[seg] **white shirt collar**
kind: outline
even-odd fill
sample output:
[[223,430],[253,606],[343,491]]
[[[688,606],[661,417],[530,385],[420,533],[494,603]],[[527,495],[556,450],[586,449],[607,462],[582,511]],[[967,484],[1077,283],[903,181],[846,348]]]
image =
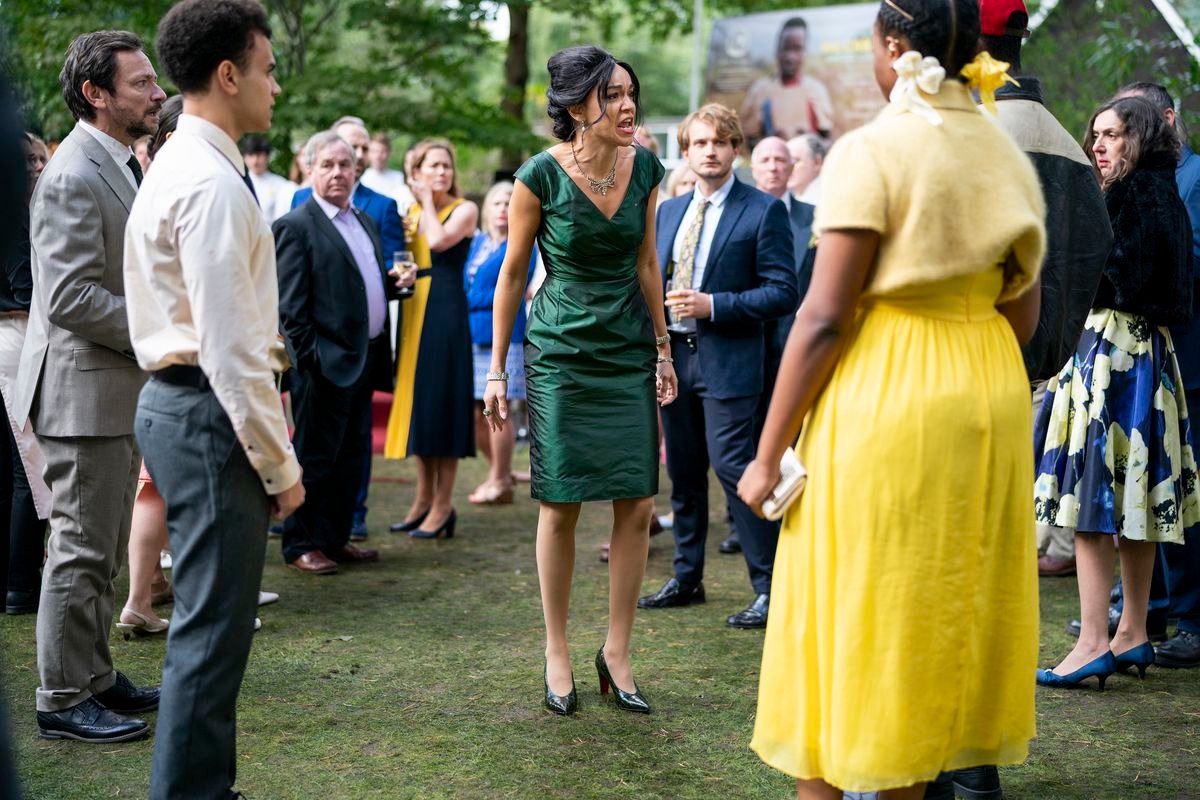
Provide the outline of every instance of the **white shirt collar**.
[[735,174],[731,171],[725,182],[710,195],[706,197],[700,193],[698,186],[693,195],[693,203],[697,203],[705,199],[712,207],[717,208],[722,207],[732,188],[735,178]]
[[229,162],[239,176],[248,174],[243,157],[238,149],[236,144],[224,130],[207,120],[195,115],[184,113],[179,118],[177,125],[177,131],[190,133],[214,146]]
[[100,130],[85,120],[80,120],[78,124],[96,139],[110,156],[121,166],[125,166],[133,153],[130,147],[123,144],[110,135]]
[[315,200],[327,217],[331,220],[344,210],[350,212],[350,208],[344,209],[340,208],[321,197],[314,191],[312,195]]

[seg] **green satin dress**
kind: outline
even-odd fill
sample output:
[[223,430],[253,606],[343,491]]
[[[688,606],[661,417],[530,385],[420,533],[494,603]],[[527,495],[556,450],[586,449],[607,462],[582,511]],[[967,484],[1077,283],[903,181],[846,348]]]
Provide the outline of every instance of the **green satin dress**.
[[611,220],[606,218],[547,151],[527,161],[514,175],[541,200],[541,222],[536,236],[548,277],[533,300],[524,346],[533,498],[550,502],[573,502],[647,497],[658,492],[658,448],[654,332],[636,271],[637,255],[644,236],[648,201],[665,171],[655,155],[638,146],[626,197]]

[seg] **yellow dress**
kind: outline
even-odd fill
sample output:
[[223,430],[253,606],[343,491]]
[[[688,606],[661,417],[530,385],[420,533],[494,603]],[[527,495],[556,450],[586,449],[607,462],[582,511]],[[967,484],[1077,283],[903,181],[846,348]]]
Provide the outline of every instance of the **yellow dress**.
[[[1031,411],[1029,389],[1016,337],[994,305],[1027,289],[1037,274],[1044,248],[1042,196],[1031,164],[1003,133],[977,111],[960,83],[949,81],[930,101],[944,120],[940,127],[890,106],[872,123],[840,139],[827,160],[818,230],[871,229],[881,234],[880,250],[862,298],[855,331],[804,426],[798,451],[809,472],[808,488],[784,520],[776,558],[752,747],[766,763],[795,777],[823,780],[846,791],[873,791],[931,780],[943,769],[1022,762],[1035,731],[1034,702],[1038,612],[1032,497]],[[1001,266],[1012,252],[1019,268],[1007,275]]]

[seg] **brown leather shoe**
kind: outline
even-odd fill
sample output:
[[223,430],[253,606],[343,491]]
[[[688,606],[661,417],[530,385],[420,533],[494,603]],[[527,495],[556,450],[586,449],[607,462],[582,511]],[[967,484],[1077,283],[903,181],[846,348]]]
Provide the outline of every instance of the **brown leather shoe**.
[[363,548],[348,543],[339,550],[327,554],[334,562],[341,563],[375,562],[379,560],[379,554],[378,550]]
[[1040,577],[1060,577],[1076,575],[1076,560],[1074,557],[1064,558],[1053,557],[1048,555],[1043,555],[1038,558],[1038,572]]
[[303,554],[291,562],[287,566],[302,572],[319,575],[333,574],[338,571],[337,564],[328,558],[320,551],[310,551]]

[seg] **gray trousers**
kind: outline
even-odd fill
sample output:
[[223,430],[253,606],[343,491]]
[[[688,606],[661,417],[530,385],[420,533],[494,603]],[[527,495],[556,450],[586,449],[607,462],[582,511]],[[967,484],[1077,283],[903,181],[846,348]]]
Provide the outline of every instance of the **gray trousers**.
[[37,623],[37,656],[40,686],[35,696],[38,711],[60,711],[72,707],[111,687],[116,679],[108,643],[115,602],[114,581],[125,559],[140,457],[134,437],[49,437],[37,436],[46,460],[45,478],[52,491],[50,528]]
[[150,380],[141,391],[135,429],[151,476],[166,505],[168,533],[172,549],[175,602],[168,638],[149,791],[152,800],[229,797],[236,775],[236,704],[251,646],[271,502],[245,455],[228,418],[213,393]]
[[[1060,527],[1038,524],[1036,528],[1036,539],[1039,555],[1043,554],[1056,558],[1075,558],[1074,532]],[[1033,413],[1035,420],[1039,413],[1045,397],[1048,381],[1038,381],[1033,384]],[[1041,457],[1039,452],[1035,457]]]

